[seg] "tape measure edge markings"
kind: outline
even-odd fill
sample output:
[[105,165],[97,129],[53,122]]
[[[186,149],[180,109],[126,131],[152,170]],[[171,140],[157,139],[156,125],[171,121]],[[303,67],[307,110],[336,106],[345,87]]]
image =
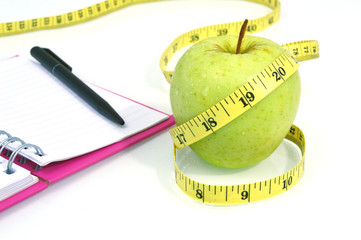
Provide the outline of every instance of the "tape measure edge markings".
[[[300,160],[289,170],[278,176],[264,180],[248,183],[229,185],[220,185],[208,184],[196,181],[189,177],[180,170],[177,164],[176,152],[176,148],[174,144],[174,154],[175,176],[176,182],[180,189],[187,195],[194,200],[213,205],[231,205],[258,201],[272,197],[289,190],[302,178],[304,170],[305,151],[306,153],[305,144],[305,139],[301,130],[293,124],[289,132],[285,138],[294,144],[300,150],[301,154]],[[223,195],[219,196],[218,200],[208,200],[205,195],[207,187],[209,189],[214,189],[215,194],[211,194],[211,196],[223,193]],[[241,192],[228,191],[224,192],[221,188],[238,188],[245,188],[245,186],[249,186],[249,190],[246,192]],[[265,187],[269,184],[269,189],[262,188],[262,183],[264,183]],[[251,194],[251,190],[258,192]],[[243,194],[244,195],[239,196],[237,201],[237,195]],[[270,187],[278,185],[278,188]],[[271,185],[273,181],[275,185]],[[192,184],[192,188],[188,186]],[[227,199],[227,202],[222,200]],[[244,199],[239,200],[240,197]],[[253,186],[253,190],[252,190],[251,186]]]

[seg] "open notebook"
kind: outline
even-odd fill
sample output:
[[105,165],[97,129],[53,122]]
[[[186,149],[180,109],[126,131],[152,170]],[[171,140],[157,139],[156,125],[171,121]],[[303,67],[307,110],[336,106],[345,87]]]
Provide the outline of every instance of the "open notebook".
[[[174,124],[174,119],[168,115],[96,86],[88,85],[107,101],[119,114],[125,120],[125,125],[121,126],[114,123],[99,114],[34,60],[21,57],[15,57],[0,63],[0,142],[2,150],[0,158],[0,166],[2,170],[0,176],[0,211],[2,200],[38,181],[35,176],[45,179],[47,184],[52,183],[119,151],[134,143],[143,139]],[[15,162],[21,167],[7,178],[8,173],[3,172],[7,167],[9,156],[24,143],[31,144],[41,149],[44,154],[40,157],[34,146],[20,151]],[[8,141],[9,137],[16,137],[20,139],[16,141]],[[29,160],[25,165],[18,162],[19,157],[23,163],[25,159]],[[17,190],[15,186],[16,182],[20,183]],[[34,167],[42,169],[35,172]],[[8,184],[4,183],[5,179],[9,179]],[[23,182],[16,178],[22,178]],[[7,152],[7,157],[3,156]]]

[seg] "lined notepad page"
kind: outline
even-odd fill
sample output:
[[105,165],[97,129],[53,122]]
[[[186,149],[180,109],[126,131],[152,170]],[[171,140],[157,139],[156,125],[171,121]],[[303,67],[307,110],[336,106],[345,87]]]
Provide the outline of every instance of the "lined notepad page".
[[[99,114],[34,60],[21,57],[15,57],[0,63],[0,129],[29,143],[39,146],[46,155],[41,157],[36,156],[31,148],[24,151],[25,156],[41,166],[45,165],[51,162],[65,160],[90,152],[119,141],[157,124],[167,119],[167,115],[97,87],[89,86],[107,101],[122,117],[125,122],[124,126],[117,125]],[[8,146],[15,148],[20,144],[15,142]],[[7,136],[0,135],[0,142]]]

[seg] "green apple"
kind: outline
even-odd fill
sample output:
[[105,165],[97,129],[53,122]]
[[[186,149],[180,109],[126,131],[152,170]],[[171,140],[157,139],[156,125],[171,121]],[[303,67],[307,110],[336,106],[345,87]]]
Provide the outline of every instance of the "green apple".
[[[286,50],[271,40],[255,36],[245,35],[242,41],[242,47],[237,55],[238,36],[224,36],[209,38],[196,43],[185,52],[178,62],[174,70],[170,88],[170,97],[172,109],[177,126],[195,117],[235,91],[263,70]],[[298,71],[256,105],[214,133],[190,145],[191,149],[201,158],[215,166],[227,168],[237,168],[246,167],[258,163],[271,155],[284,139],[294,120],[297,112],[300,99],[300,77]]]

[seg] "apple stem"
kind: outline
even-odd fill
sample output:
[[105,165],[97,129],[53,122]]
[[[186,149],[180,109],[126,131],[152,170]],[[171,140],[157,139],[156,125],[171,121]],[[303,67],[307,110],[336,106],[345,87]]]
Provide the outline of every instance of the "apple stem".
[[236,54],[239,54],[240,53],[241,45],[243,39],[246,31],[247,23],[248,25],[248,21],[246,18],[241,28],[239,36],[237,45]]

